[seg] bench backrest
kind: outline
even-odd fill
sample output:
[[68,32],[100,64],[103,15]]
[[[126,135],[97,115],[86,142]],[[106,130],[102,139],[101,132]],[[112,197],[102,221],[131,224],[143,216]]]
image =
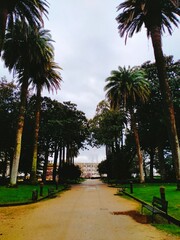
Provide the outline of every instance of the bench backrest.
[[157,208],[161,210],[162,211],[166,212],[167,214],[168,203],[169,202],[165,200],[157,197],[153,197],[152,205]]

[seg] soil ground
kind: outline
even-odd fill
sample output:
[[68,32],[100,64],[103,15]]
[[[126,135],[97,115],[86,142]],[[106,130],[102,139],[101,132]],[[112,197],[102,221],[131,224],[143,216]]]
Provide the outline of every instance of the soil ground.
[[34,204],[15,207],[5,207],[0,209],[0,217],[1,221],[0,228],[0,240],[74,240],[177,240],[179,238],[160,231],[149,224],[136,213],[136,209],[139,207],[138,203],[123,198],[115,195],[117,189],[109,188],[98,180],[87,180],[82,184],[73,186],[70,191],[67,191],[57,197],[47,201],[39,202]]

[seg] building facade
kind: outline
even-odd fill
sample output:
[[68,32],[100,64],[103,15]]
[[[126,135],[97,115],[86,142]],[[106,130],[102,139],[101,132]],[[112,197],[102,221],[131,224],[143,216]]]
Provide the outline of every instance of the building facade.
[[99,178],[100,176],[98,170],[98,164],[100,163],[76,163],[76,166],[77,164],[80,168],[82,172],[81,177],[86,178]]

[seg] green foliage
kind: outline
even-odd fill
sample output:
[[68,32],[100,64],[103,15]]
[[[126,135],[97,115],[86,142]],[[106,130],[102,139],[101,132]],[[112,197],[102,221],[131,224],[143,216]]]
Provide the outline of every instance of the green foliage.
[[156,228],[169,233],[175,235],[180,236],[180,228],[177,226],[172,224],[168,224],[162,223],[164,224],[156,224],[155,226]]
[[[23,184],[19,184],[18,187],[14,188],[9,188],[5,186],[0,186],[0,204],[15,204],[28,202],[32,202],[32,192],[35,188],[36,189],[38,190],[38,194],[40,194],[40,187],[39,185],[35,186]],[[54,190],[56,186],[51,184],[48,184],[43,186],[43,197],[44,197],[48,195],[48,190],[50,187],[54,187]],[[59,185],[58,187],[58,191],[60,191],[64,189],[64,187],[63,185]],[[38,199],[43,198],[39,196]]]
[[98,171],[100,175],[107,174],[108,172],[108,161],[106,160],[102,161],[98,164]]
[[156,26],[160,27],[161,31],[165,32],[166,29],[171,35],[173,31],[172,25],[178,26],[179,20],[178,16],[180,16],[180,10],[176,4],[169,0],[165,1],[161,1],[151,0],[152,1],[144,0],[138,0],[132,1],[133,0],[128,0],[122,2],[118,7],[118,11],[121,11],[116,19],[118,23],[118,27],[119,31],[121,37],[125,36],[126,38],[131,37],[136,33],[141,31],[143,24],[147,29],[147,33],[149,37],[152,27]]
[[[70,102],[62,103],[52,99],[45,97],[42,100],[42,105],[40,127],[38,153],[38,170],[41,169],[41,174],[43,166],[48,160],[48,156],[53,154],[58,148],[59,152],[64,147],[69,146],[69,152],[67,161],[71,162],[74,157],[77,156],[80,148],[84,148],[89,135],[88,126],[88,122],[83,112],[78,110],[75,104]],[[19,93],[16,89],[19,89],[12,83],[8,83],[4,78],[0,83],[0,131],[1,135],[0,148],[0,172],[5,174],[7,167],[12,158],[12,150],[14,146],[17,115],[18,115]],[[28,98],[24,129],[23,133],[21,154],[19,171],[30,174],[32,162],[33,139],[34,117],[35,103],[36,101],[35,96],[29,96]],[[63,157],[60,160],[65,161]]]
[[61,167],[59,175],[60,176],[60,180],[63,181],[65,181],[69,179],[72,180],[78,180],[76,179],[80,178],[81,174],[81,170],[80,170],[79,166],[71,164],[69,165],[70,164],[65,164]]
[[[180,192],[176,190],[177,188],[176,184],[170,183],[157,184],[153,183],[155,184],[133,184],[133,196],[146,202],[150,204],[152,203],[152,199],[154,195],[155,196],[160,197],[160,187],[165,187],[165,193],[166,199],[168,202],[168,214],[179,220],[180,220],[180,210],[179,206]],[[161,219],[161,223],[163,220],[163,223],[154,224],[155,227],[159,229],[170,233],[176,235],[180,236],[180,232],[179,228],[180,227],[173,224],[167,224],[167,220],[165,220]],[[127,188],[126,190],[129,194],[131,190]],[[148,210],[147,212],[145,213],[150,214]]]
[[[180,209],[179,207],[180,191],[175,190],[177,189],[177,188],[176,184],[170,183],[172,184],[164,183],[163,183],[163,187],[165,187],[165,191],[166,199],[168,202],[168,213],[174,217],[178,219],[180,218]],[[142,200],[151,204],[153,196],[161,197],[160,196],[160,190],[159,190],[162,185],[162,184],[158,184],[154,183],[155,184],[133,184],[133,196],[134,196]],[[130,189],[126,190],[129,191],[129,190]]]

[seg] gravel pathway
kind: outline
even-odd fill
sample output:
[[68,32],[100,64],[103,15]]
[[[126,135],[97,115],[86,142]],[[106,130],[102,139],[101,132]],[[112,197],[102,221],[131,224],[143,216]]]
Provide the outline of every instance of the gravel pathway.
[[177,237],[171,236],[166,233],[159,231],[149,224],[145,224],[139,223],[129,216],[125,214],[120,214],[118,213],[129,211],[131,212],[138,208],[138,203],[124,199],[115,195],[116,190],[112,188],[109,188],[98,180],[87,180],[82,184],[73,186],[71,190],[65,192],[59,196],[50,200],[24,206],[3,208],[0,209],[0,216],[1,220],[0,229],[0,240],[177,240]]

